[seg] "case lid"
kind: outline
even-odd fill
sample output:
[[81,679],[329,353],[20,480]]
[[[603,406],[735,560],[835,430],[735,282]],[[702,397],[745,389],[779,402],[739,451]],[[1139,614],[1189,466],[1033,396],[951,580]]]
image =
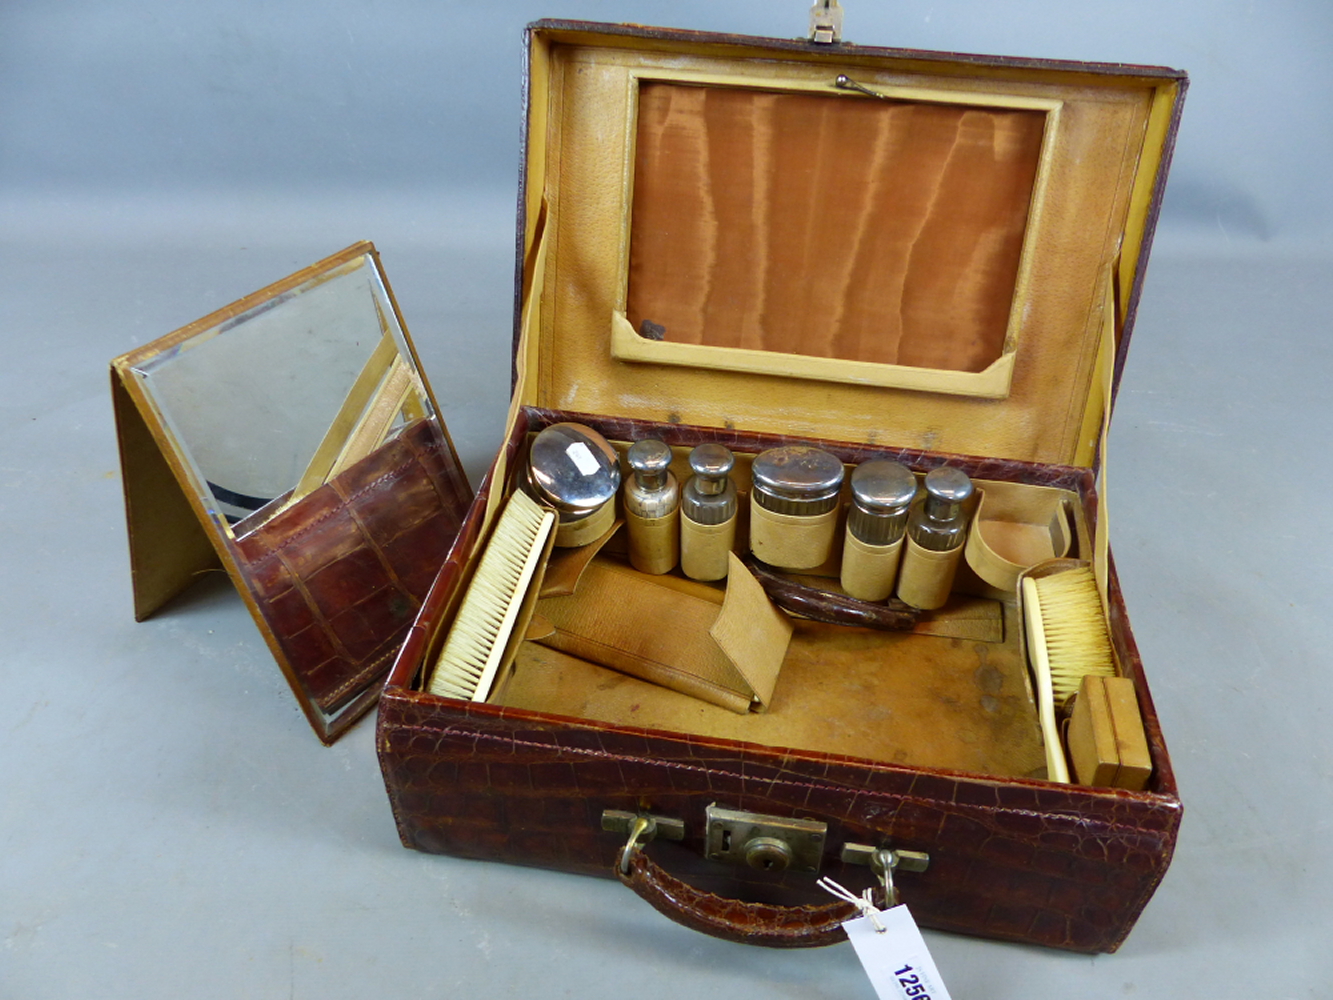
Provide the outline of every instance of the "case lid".
[[382,682],[461,524],[472,495],[372,245],[362,242],[112,362],[112,383],[127,507],[136,616],[142,621],[219,561],[239,590],[318,736],[331,743],[375,702]]
[[1092,466],[1132,321],[1186,84],[1185,74],[1167,69],[944,54],[544,20],[530,26],[515,368],[516,400],[550,408],[1048,463]]

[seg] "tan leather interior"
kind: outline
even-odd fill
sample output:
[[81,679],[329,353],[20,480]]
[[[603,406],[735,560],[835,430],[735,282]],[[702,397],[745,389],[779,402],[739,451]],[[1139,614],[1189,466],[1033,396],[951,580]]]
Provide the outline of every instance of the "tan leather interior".
[[[524,287],[512,415],[522,406],[1051,464],[1092,466],[1105,423],[1116,346],[1178,85],[1149,76],[1076,72],[1044,65],[974,66],[961,61],[709,45],[563,28],[533,35],[524,199]],[[880,632],[799,620],[768,713],[741,715],[528,641],[496,703],[586,719],[1000,776],[1046,773],[1015,599],[963,566],[947,614],[992,607],[996,620],[976,635]],[[1033,546],[1092,554],[1091,530],[1075,503],[1051,502],[1043,488],[979,483],[997,488],[990,544],[1019,564]],[[748,487],[748,456],[737,454],[736,485]],[[837,87],[840,74],[888,99]],[[676,474],[685,481],[684,449],[677,449]],[[512,474],[503,453],[495,475]]]
[[[690,49],[678,42],[631,49],[595,34],[544,37],[533,66],[545,72],[532,91],[526,184],[529,302],[518,358],[521,403],[578,411],[1060,464],[1091,464],[1096,449],[1081,432],[1102,412],[1102,394],[1090,392],[1104,311],[1107,274],[1131,281],[1132,266],[1116,268],[1121,245],[1139,245],[1160,150],[1144,148],[1145,136],[1156,136],[1171,105],[1158,79],[1061,73],[1039,67],[965,75],[956,64],[915,61],[860,65],[823,53],[786,60]],[[857,255],[803,244],[783,251],[829,262],[829,284],[785,301],[780,322],[758,331],[765,347],[851,354],[866,351],[955,374],[1003,351],[1013,355],[1005,398],[984,398],[882,385],[730,370],[714,365],[617,359],[608,345],[616,311],[667,326],[667,337],[713,337],[720,344],[755,335],[757,321],[733,323],[734,305],[710,297],[694,278],[756,264],[743,253],[717,253],[719,264],[677,261],[650,268],[655,253],[637,231],[636,212],[666,212],[703,247],[713,224],[747,215],[744,198],[727,187],[742,174],[748,143],[704,117],[671,156],[697,162],[688,187],[637,196],[637,168],[652,152],[654,121],[687,90],[691,100],[736,111],[747,104],[784,110],[835,104],[848,123],[881,120],[886,139],[936,129],[906,160],[886,156],[875,162],[910,170],[902,177],[887,169],[877,182],[895,190],[944,179],[957,187],[948,204],[986,206],[950,213],[951,223],[916,242],[939,265],[918,289],[958,332],[956,339],[908,335],[906,355],[866,344],[856,325],[834,315],[832,288],[854,275]],[[870,165],[846,154],[848,125],[812,130],[803,142],[807,157],[870,179]],[[997,179],[984,170],[949,171],[938,158],[945,144],[980,163],[989,153],[1007,163]],[[854,236],[891,211],[863,190],[844,216]],[[840,71],[903,100],[896,104],[840,91],[832,83]],[[906,300],[891,305],[869,281],[855,311],[909,312]],[[713,172],[712,144],[725,130],[736,161]],[[1010,324],[1000,341],[994,329],[1006,293],[1011,296]],[[1036,120],[1043,122],[1035,180],[1030,181]],[[1021,255],[1013,264],[1014,234],[1026,216]],[[882,234],[886,246],[912,228],[905,215],[898,231]],[[989,239],[982,263],[961,263]],[[716,223],[698,215],[706,198],[717,215]],[[865,259],[888,261],[894,254],[883,248]],[[708,173],[697,165],[706,147],[710,152]],[[676,315],[721,317],[706,324]],[[940,276],[951,266],[963,285]],[[753,300],[761,286],[742,289]],[[980,122],[986,137],[968,132]]]
[[[537,636],[522,645],[510,671],[490,700],[494,704],[623,725],[637,725],[716,738],[732,739],[997,776],[1024,777],[1044,775],[1045,759],[1013,596],[994,591],[964,573],[945,609],[910,632],[880,631],[797,619],[767,711],[742,713],[598,664],[584,649],[575,654]],[[1010,499],[1000,513],[1021,512],[1023,500],[1048,511],[1054,503],[1071,521],[1070,532],[1074,548],[1090,546],[1090,533],[1072,493],[1052,488],[981,481],[978,487]],[[548,571],[545,593],[567,595],[565,601],[592,601],[581,613],[594,619],[623,618],[623,609],[574,583],[587,561],[584,550],[569,550]],[[650,633],[629,640],[668,649],[698,641],[675,627],[676,615],[640,608],[630,614]],[[682,579],[678,569],[653,581],[694,594],[714,589],[719,602],[725,584],[705,585]],[[737,451],[734,478],[743,496],[749,492],[752,454]],[[802,578],[815,585],[833,586],[841,550],[838,546],[827,577]],[[672,470],[688,479],[687,448],[676,447]],[[613,536],[601,551],[619,559],[624,538]],[[604,622],[595,632],[604,642],[618,627]],[[974,591],[1000,600],[979,600],[966,594]],[[737,546],[747,549],[748,529]],[[623,455],[628,443],[612,442]],[[614,602],[627,600],[622,588]],[[525,451],[515,457],[521,468]]]
[[[853,756],[913,766],[946,768],[997,776],[1023,777],[1044,774],[1044,749],[1035,719],[1026,667],[1017,642],[989,643],[897,632],[885,632],[798,620],[768,712],[743,715],[530,642],[524,644],[499,704],[593,720]],[[1018,631],[1012,604],[1006,607],[1006,632]]]

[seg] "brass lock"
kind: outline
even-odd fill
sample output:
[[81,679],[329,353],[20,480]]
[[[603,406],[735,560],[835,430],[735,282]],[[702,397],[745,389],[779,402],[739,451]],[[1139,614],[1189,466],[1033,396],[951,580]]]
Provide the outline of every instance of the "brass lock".
[[790,867],[795,853],[782,838],[766,836],[753,838],[746,843],[744,849],[746,863],[757,870],[782,871]]
[[827,834],[827,824],[816,821],[762,815],[723,808],[713,804],[706,808],[706,829],[705,854],[711,860],[745,864],[757,870],[773,872],[794,871],[814,873],[819,871]]

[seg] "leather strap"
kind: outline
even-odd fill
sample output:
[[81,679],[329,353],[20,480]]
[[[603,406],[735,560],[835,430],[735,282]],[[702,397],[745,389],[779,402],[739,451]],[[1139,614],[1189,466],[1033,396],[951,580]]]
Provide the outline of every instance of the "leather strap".
[[791,613],[825,623],[866,627],[888,630],[912,630],[922,616],[922,612],[895,599],[883,602],[870,602],[815,587],[798,581],[747,553],[741,559],[759,581],[774,604]]
[[672,876],[654,862],[642,851],[635,851],[630,861],[628,871],[615,870],[620,880],[660,912],[684,926],[725,940],[770,947],[789,948],[825,946],[847,940],[840,924],[859,915],[857,908],[849,903],[835,903],[824,906],[781,906],[728,899],[697,889]]

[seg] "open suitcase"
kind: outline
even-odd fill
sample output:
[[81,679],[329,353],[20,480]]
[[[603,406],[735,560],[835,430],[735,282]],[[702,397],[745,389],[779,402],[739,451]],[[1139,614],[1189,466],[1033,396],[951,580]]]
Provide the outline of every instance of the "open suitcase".
[[[1111,403],[1128,345],[1187,80],[1171,69],[941,54],[546,20],[527,31],[526,125],[519,219],[513,402],[505,441],[393,666],[379,703],[377,747],[400,838],[413,849],[619,878],[672,918],[720,937],[784,947],[832,942],[853,910],[816,889],[816,870],[855,890],[891,880],[922,926],[1090,952],[1114,950],[1125,938],[1168,866],[1181,816],[1180,800],[1110,559],[1098,479]],[[817,443],[851,467],[871,457],[893,457],[920,473],[946,463],[966,470],[984,494],[972,534],[994,544],[958,576],[959,613],[943,633],[877,631],[798,618],[767,711],[738,714],[525,640],[484,703],[432,695],[424,687],[506,497],[518,487],[533,434],[564,419],[594,427],[619,449],[648,436],[666,441],[683,482],[692,445],[719,441],[737,453],[736,486],[745,495],[751,457],[780,442]],[[1151,758],[1151,778],[1141,792],[1048,781],[1013,577],[1048,556],[1073,556],[1096,567],[1119,673],[1133,681]]]

